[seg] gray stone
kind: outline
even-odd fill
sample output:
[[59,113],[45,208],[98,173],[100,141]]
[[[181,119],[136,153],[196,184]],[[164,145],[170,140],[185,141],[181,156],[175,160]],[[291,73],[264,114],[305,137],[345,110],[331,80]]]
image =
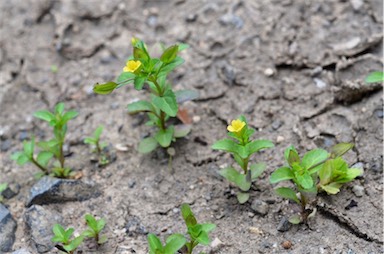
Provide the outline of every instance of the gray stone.
[[128,236],[142,235],[146,235],[148,232],[146,228],[142,223],[139,218],[135,217],[131,217],[128,221],[125,227],[127,232]]
[[33,254],[31,252],[24,248],[17,250],[11,253],[14,254]]
[[61,215],[57,212],[51,209],[47,209],[42,206],[37,205],[33,205],[27,210],[25,214],[25,218],[27,230],[31,238],[32,243],[36,248],[37,252],[44,253],[49,252],[53,248],[55,244],[50,240],[53,236],[52,229],[53,225],[57,223],[61,224],[63,219]]
[[292,225],[286,217],[283,217],[279,223],[277,227],[277,230],[280,232],[284,232],[288,231],[291,227]]
[[12,198],[18,194],[20,190],[20,185],[16,183],[12,183],[8,184],[7,188],[2,192],[2,196],[7,199],[11,199]]
[[60,179],[46,176],[41,179],[32,187],[30,191],[30,195],[27,203],[27,207],[36,204],[40,205],[45,204],[57,203],[69,201],[81,201],[96,197],[102,194],[97,189],[95,185],[82,182],[83,181],[76,180]]
[[269,209],[269,207],[267,203],[263,201],[258,199],[254,199],[251,205],[251,209],[258,214],[264,216],[268,213]]
[[272,122],[272,128],[275,130],[279,129],[283,124],[283,121],[282,121],[278,119]]
[[11,250],[14,242],[15,240],[15,233],[17,226],[16,222],[13,218],[9,211],[4,205],[0,203],[0,253],[5,252],[7,252]]
[[352,188],[352,192],[354,193],[356,197],[362,197],[364,194],[365,190],[363,186],[358,185],[354,185]]

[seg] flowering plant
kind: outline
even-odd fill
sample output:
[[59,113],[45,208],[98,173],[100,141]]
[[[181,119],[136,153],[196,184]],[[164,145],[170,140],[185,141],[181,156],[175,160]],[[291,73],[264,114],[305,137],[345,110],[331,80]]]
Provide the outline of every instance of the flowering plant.
[[249,198],[249,194],[248,192],[253,182],[259,177],[266,167],[265,163],[254,163],[249,166],[249,162],[252,155],[263,149],[275,147],[270,140],[250,140],[250,137],[254,134],[255,130],[249,127],[244,116],[240,116],[240,118],[232,121],[230,125],[227,127],[228,135],[231,139],[223,139],[218,141],[213,144],[212,149],[225,151],[231,153],[243,172],[241,173],[237,171],[234,167],[228,167],[221,170],[219,173],[229,181],[237,185],[241,191],[237,193],[237,198],[240,203],[245,203]]
[[[191,130],[190,125],[177,125],[167,124],[169,119],[177,116],[178,112],[178,103],[197,98],[197,92],[188,90],[174,91],[167,79],[168,74],[185,61],[177,54],[181,51],[189,47],[185,44],[177,44],[169,47],[164,50],[160,58],[155,58],[151,57],[144,42],[136,38],[132,38],[133,54],[128,60],[122,74],[117,78],[117,82],[108,82],[104,84],[96,84],[94,87],[94,92],[100,94],[109,94],[114,90],[132,82],[136,90],[142,90],[145,84],[147,84],[150,92],[150,100],[139,100],[128,105],[128,113],[133,114],[143,112],[147,113],[149,120],[145,125],[158,127],[156,133],[152,136],[143,139],[139,145],[138,150],[142,153],[148,153],[156,149],[159,145],[164,148],[169,148],[172,142],[179,138],[186,136]],[[167,150],[171,156],[175,151]]]

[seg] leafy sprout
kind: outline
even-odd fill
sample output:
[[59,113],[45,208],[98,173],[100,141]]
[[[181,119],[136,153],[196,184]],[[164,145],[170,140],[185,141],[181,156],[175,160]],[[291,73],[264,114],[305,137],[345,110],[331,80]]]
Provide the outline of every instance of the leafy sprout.
[[100,233],[104,228],[106,223],[104,219],[98,219],[100,220],[94,219],[96,218],[89,214],[88,214],[84,216],[88,227],[89,228],[82,233],[82,234],[87,237],[94,238],[95,240],[98,244],[102,244],[106,242],[107,241],[107,237],[104,235],[100,235]]
[[84,236],[83,235],[77,236],[79,237],[72,238],[72,233],[73,235],[74,230],[73,228],[69,228],[65,230],[60,224],[55,224],[52,230],[54,234],[54,237],[50,240],[55,243],[61,243],[55,246],[60,250],[69,254],[74,254],[76,250],[84,240]]
[[103,131],[103,126],[98,126],[91,137],[87,137],[84,139],[84,143],[87,144],[89,144],[93,152],[97,154],[99,162],[99,164],[103,166],[109,163],[108,157],[104,150],[107,146],[107,143],[103,142],[100,141],[100,137]]

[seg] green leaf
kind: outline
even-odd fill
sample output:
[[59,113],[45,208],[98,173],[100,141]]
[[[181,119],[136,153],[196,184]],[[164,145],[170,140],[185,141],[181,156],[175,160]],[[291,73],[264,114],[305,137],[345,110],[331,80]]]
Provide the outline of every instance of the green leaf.
[[50,112],[46,110],[40,110],[42,111],[38,111],[33,114],[34,117],[41,119],[45,121],[49,122],[55,119],[55,115]]
[[320,186],[323,190],[327,192],[327,194],[337,194],[340,190],[340,188],[342,184],[338,183],[331,183],[327,185],[320,185]]
[[1,184],[0,185],[0,194],[5,190],[7,189],[8,184],[7,183],[3,183]]
[[139,152],[144,154],[149,153],[156,149],[158,145],[158,143],[155,138],[151,137],[150,137],[142,140],[139,145],[138,150]]
[[44,167],[46,167],[48,163],[52,158],[55,155],[52,153],[47,151],[43,151],[39,153],[36,160],[37,160],[38,164],[39,164]]
[[142,89],[147,78],[145,77],[136,76],[134,80],[134,87],[136,90],[140,90]]
[[93,137],[95,138],[95,142],[97,140],[99,140],[104,128],[103,126],[98,126],[95,131],[94,130]]
[[287,220],[292,224],[297,224],[301,223],[302,220],[300,215],[296,214],[294,215],[293,215]]
[[248,156],[249,156],[261,150],[262,149],[270,148],[274,147],[274,145],[271,141],[267,140],[256,140],[247,144],[246,147]]
[[320,163],[325,161],[329,156],[328,152],[322,149],[315,149],[308,152],[303,156],[301,164],[303,168],[308,170],[311,169],[310,172],[310,174],[317,172],[321,168],[321,164]]
[[264,163],[255,163],[257,164],[252,164],[250,167],[251,173],[251,177],[252,181],[256,180],[264,171],[266,167],[266,164]]
[[21,154],[18,158],[16,162],[17,162],[17,164],[21,165],[21,166],[26,164],[26,163],[30,161],[30,158],[23,153],[24,154]]
[[86,222],[89,227],[95,231],[98,232],[97,229],[97,222],[95,218],[90,214],[86,214],[85,217]]
[[284,152],[284,156],[287,162],[288,162],[289,158],[288,160],[291,149],[292,150],[298,154],[298,153],[294,146],[293,147],[292,145],[288,147]]
[[318,172],[319,177],[320,181],[320,184],[323,185],[328,183],[331,181],[332,173],[332,168],[333,160],[328,160],[323,164],[321,168]]
[[178,50],[179,52],[189,48],[190,46],[187,44],[183,43],[179,43],[178,46]]
[[178,106],[176,101],[176,97],[172,90],[170,89],[168,89],[164,94],[162,97],[157,96],[153,95],[152,98],[152,102],[156,107],[160,109],[168,115],[174,117],[177,115],[178,110]]
[[55,109],[55,113],[58,114],[62,115],[64,111],[65,106],[64,103],[60,102],[61,103],[56,104]]
[[117,83],[113,82],[106,82],[108,83],[100,84],[96,84],[93,89],[94,93],[104,95],[106,94],[110,94],[118,85]]
[[229,167],[219,171],[219,174],[225,178],[229,181],[236,184],[242,191],[248,191],[251,185],[251,181],[247,181],[246,176],[238,172],[238,171],[231,167]]
[[101,219],[97,220],[97,223],[96,228],[97,232],[99,232],[103,229],[104,229],[106,222],[104,219]]
[[312,178],[310,174],[306,172],[305,172],[302,174],[299,173],[295,174],[295,177],[298,183],[305,189],[311,189],[314,185],[313,179]]
[[164,251],[164,248],[159,238],[155,235],[151,233],[149,233],[147,239],[149,244],[150,254],[156,254],[160,252],[161,253],[165,252]]
[[345,183],[349,182],[353,180],[357,177],[363,174],[363,171],[361,169],[355,168],[349,168],[347,171],[345,177],[337,181],[337,183]]
[[216,142],[212,145],[212,149],[225,151],[238,154],[240,157],[245,158],[247,157],[247,154],[244,147],[242,146],[241,146],[232,140],[230,139],[223,139]]
[[69,245],[67,245],[63,246],[65,250],[70,251],[76,250],[78,247],[83,241],[85,236],[81,235],[77,237],[71,241]]
[[379,82],[380,83],[384,82],[384,76],[382,71],[376,71],[371,73],[365,78],[365,82],[368,83],[375,83]]
[[[119,83],[124,82],[125,84],[130,82],[134,79],[136,75],[134,73],[128,72],[122,72],[117,79],[118,84]],[[116,87],[118,88],[122,86],[121,84]]]
[[245,203],[249,200],[250,194],[245,192],[239,192],[236,194],[237,198],[237,199],[240,204],[244,204]]
[[287,160],[289,165],[291,166],[295,163],[300,163],[300,158],[298,154],[295,150],[290,150],[289,153],[288,158]]
[[70,111],[66,112],[63,116],[62,121],[64,121],[64,123],[65,123],[74,118],[77,116],[78,116],[78,112],[74,111]]
[[185,203],[181,205],[181,210],[182,216],[184,220],[187,227],[188,228],[189,228],[197,224],[197,221],[189,205]]
[[332,158],[339,157],[343,155],[347,152],[354,147],[354,145],[350,143],[340,143],[338,144],[337,144],[331,148],[331,156]]
[[92,229],[88,229],[84,231],[83,231],[82,235],[84,235],[86,237],[94,238],[96,236],[96,232]]
[[65,231],[63,227],[59,224],[55,224],[52,229],[53,232],[55,236],[55,241],[54,240],[53,238],[52,240],[53,242],[60,242],[65,241],[66,237],[65,236]]
[[34,148],[34,140],[33,137],[31,141],[26,141],[23,143],[24,153],[24,154],[30,158],[34,157],[33,156]]
[[216,228],[216,225],[211,223],[203,223],[205,224],[200,224],[201,226],[201,230],[206,232],[208,233]]
[[178,56],[170,63],[162,66],[159,72],[158,76],[166,75],[178,66],[184,63],[184,59],[182,59],[182,58]]
[[171,62],[177,57],[178,49],[178,45],[175,45],[171,46],[164,51],[160,58],[161,61],[167,64]]
[[300,200],[297,198],[296,193],[295,191],[290,188],[286,187],[283,187],[275,189],[276,194],[284,198],[292,200],[299,204],[301,204]]
[[201,231],[197,238],[196,239],[200,244],[204,245],[208,245],[210,244],[210,240],[208,235],[207,232]]
[[271,174],[270,179],[270,183],[274,184],[275,183],[286,180],[289,180],[294,178],[294,175],[292,171],[289,167],[280,167]]
[[149,58],[147,54],[143,49],[136,47],[134,47],[133,51],[133,55],[135,59],[141,59],[148,60],[148,58]]
[[187,241],[183,235],[179,234],[174,234],[170,236],[169,236],[166,241],[166,245],[164,249],[164,254],[173,254],[175,253],[183,247]]
[[184,102],[193,100],[198,98],[199,97],[199,93],[197,91],[193,90],[178,90],[180,91],[175,91],[175,94],[177,103],[182,103]]
[[185,124],[181,124],[179,125],[174,126],[174,132],[173,136],[176,138],[181,138],[187,136],[190,132],[193,126]]
[[139,100],[141,101],[138,101],[128,104],[127,109],[128,107],[128,113],[131,114],[135,114],[139,112],[152,112],[154,111],[153,107],[151,103],[147,101]]
[[169,147],[172,141],[174,132],[174,127],[172,126],[170,126],[164,130],[160,130],[156,133],[154,137],[156,140],[160,145],[161,146],[167,148],[165,147]]

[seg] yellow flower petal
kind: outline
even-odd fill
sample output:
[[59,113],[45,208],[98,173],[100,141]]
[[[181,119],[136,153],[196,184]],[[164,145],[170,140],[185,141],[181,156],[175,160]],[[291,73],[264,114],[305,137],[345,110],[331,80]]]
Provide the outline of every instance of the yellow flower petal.
[[228,126],[227,129],[230,132],[238,133],[243,129],[246,124],[246,123],[238,119],[236,120],[234,120],[230,123],[232,124]]
[[136,71],[141,65],[141,62],[140,61],[130,60],[126,63],[126,65],[123,70],[125,72],[132,72],[132,73]]

